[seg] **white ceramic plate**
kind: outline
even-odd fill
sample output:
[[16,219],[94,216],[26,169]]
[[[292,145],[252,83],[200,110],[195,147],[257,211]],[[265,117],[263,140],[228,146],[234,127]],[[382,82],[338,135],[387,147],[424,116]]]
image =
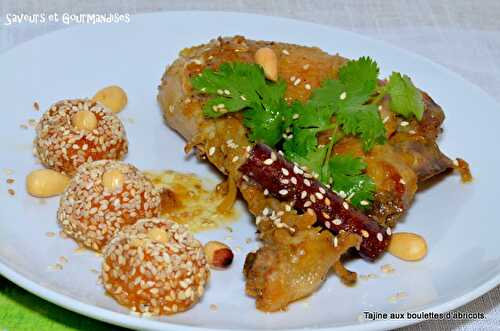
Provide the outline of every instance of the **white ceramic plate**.
[[[133,328],[162,330],[225,329],[289,329],[304,328],[358,330],[384,329],[414,323],[410,320],[372,322],[358,320],[363,311],[446,311],[464,304],[500,284],[500,251],[497,244],[500,226],[493,212],[498,204],[498,186],[500,182],[498,143],[500,135],[496,127],[500,120],[500,107],[484,92],[446,69],[423,58],[372,39],[323,26],[286,19],[243,14],[212,12],[171,12],[133,16],[130,24],[79,26],[43,36],[0,55],[0,103],[2,119],[0,123],[0,273],[30,291],[59,305],[97,319]],[[378,278],[362,281],[353,288],[344,287],[336,277],[330,277],[321,289],[306,301],[295,303],[285,313],[265,314],[254,309],[254,300],[245,296],[242,266],[246,254],[257,247],[257,243],[245,244],[245,238],[254,238],[254,226],[241,204],[241,217],[231,234],[223,229],[198,235],[201,240],[213,239],[225,241],[234,248],[242,247],[229,271],[214,272],[203,300],[190,311],[169,318],[149,319],[134,317],[105,295],[92,269],[100,269],[100,259],[92,253],[75,253],[76,244],[70,240],[46,237],[46,232],[58,232],[55,216],[59,198],[48,199],[45,204],[27,195],[24,188],[26,173],[39,167],[31,154],[34,129],[24,130],[19,127],[31,118],[37,119],[54,102],[61,99],[92,96],[97,89],[110,84],[118,84],[128,92],[129,105],[119,116],[124,120],[130,142],[130,152],[126,160],[144,169],[191,171],[205,177],[217,177],[205,165],[183,155],[183,140],[164,125],[156,100],[157,85],[166,66],[173,61],[181,48],[205,42],[216,36],[242,34],[250,38],[285,41],[305,45],[318,46],[331,53],[339,52],[346,57],[372,56],[379,64],[384,77],[394,70],[408,74],[444,108],[447,116],[440,144],[447,155],[463,157],[470,162],[476,181],[464,186],[456,175],[449,175],[436,185],[419,193],[407,216],[396,230],[420,233],[428,240],[429,254],[421,263],[405,263],[387,255],[374,264],[356,260],[349,267],[361,274],[375,273]],[[61,255],[70,260],[61,271],[50,270],[48,266],[57,263]],[[8,195],[5,180],[9,177],[15,178],[15,196]],[[392,274],[383,274],[379,268],[389,262],[397,271]],[[395,303],[389,299],[400,291],[407,294]],[[40,113],[32,110],[35,99],[41,106]],[[212,304],[219,306],[217,312],[208,308]],[[5,169],[12,169],[15,173],[7,175]]]

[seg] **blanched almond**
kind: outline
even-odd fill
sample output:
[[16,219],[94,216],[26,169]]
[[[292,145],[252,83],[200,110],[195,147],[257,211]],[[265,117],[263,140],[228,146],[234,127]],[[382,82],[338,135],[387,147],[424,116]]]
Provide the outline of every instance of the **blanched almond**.
[[120,191],[123,186],[125,180],[124,176],[122,172],[116,169],[111,169],[113,170],[109,170],[104,173],[102,179],[103,185],[105,189],[111,192]]
[[254,56],[255,62],[263,67],[266,78],[273,81],[277,81],[278,77],[278,64],[277,57],[275,53],[270,47],[264,47],[257,50]]
[[36,197],[49,197],[61,194],[65,189],[69,183],[70,179],[69,177],[58,172],[53,170],[47,169],[41,169],[33,171],[27,176],[26,181],[26,187],[29,194]]
[[394,233],[392,236],[391,241],[389,245],[388,250],[390,254],[403,260],[410,261],[416,261],[420,260],[426,256],[427,252],[427,245],[425,239],[418,234],[405,232],[401,232],[399,233]]

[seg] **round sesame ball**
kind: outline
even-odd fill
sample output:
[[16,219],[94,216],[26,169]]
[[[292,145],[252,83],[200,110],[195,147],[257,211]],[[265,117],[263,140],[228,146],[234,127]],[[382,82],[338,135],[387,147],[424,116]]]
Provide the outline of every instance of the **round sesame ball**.
[[198,302],[203,294],[205,285],[209,277],[209,270],[202,244],[192,236],[185,226],[166,219],[153,218],[140,220],[133,225],[127,227],[113,238],[104,251],[104,258],[102,268],[102,278],[105,289],[117,302],[137,313],[155,315],[168,315],[184,311]]
[[[159,192],[147,177],[134,166],[120,161],[102,160],[83,164],[78,170],[61,197],[57,217],[59,223],[66,234],[74,239],[83,246],[100,252],[113,236],[124,227],[133,223],[142,218],[155,217],[159,215],[161,201]],[[106,178],[107,174],[119,174],[120,180],[115,188],[106,186]]]
[[[44,113],[36,127],[35,152],[42,164],[49,168],[72,176],[80,165],[88,161],[103,160],[101,159],[122,160],[128,151],[128,145],[124,127],[120,119],[101,103],[85,99],[76,99],[74,100],[64,100],[52,105],[48,111]],[[94,122],[91,130],[85,130],[75,125],[74,120],[76,114],[83,112],[91,115]]]

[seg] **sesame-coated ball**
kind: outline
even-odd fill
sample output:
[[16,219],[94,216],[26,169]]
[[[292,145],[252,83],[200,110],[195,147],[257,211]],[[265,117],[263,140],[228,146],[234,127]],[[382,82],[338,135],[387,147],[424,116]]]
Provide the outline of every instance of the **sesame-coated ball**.
[[129,164],[120,161],[102,160],[82,164],[61,197],[57,218],[65,233],[83,246],[100,252],[113,236],[124,227],[133,223],[142,218],[155,217],[159,215],[161,202],[159,193],[147,177],[135,167]]
[[56,103],[44,114],[36,127],[36,137],[34,142],[36,155],[45,166],[51,169],[71,175],[75,173],[79,166],[85,162],[105,159],[120,160],[127,154],[128,146],[125,130],[123,125],[119,118],[103,105],[95,101],[83,99],[65,100]]
[[125,229],[114,237],[104,250],[104,259],[102,269],[102,279],[106,291],[121,304],[138,313],[156,315],[168,315],[184,311],[188,309],[199,301],[204,291],[204,287],[209,277],[209,270],[202,244],[191,235],[187,228],[182,225],[166,219],[153,218],[141,220]]

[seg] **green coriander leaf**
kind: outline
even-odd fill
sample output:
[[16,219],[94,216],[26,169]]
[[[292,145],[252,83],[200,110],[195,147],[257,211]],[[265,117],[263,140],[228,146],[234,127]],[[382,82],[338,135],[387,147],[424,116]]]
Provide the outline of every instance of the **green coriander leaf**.
[[273,83],[266,81],[262,68],[256,64],[238,63],[222,63],[217,70],[208,68],[191,80],[192,85],[195,90],[213,96],[204,104],[203,109],[205,116],[215,118],[230,112],[244,111],[244,125],[250,129],[249,138],[253,141],[260,141],[272,146],[278,143],[281,139],[288,113],[288,107],[284,100],[286,85],[284,81]]
[[359,136],[363,144],[363,149],[368,152],[376,144],[384,144],[386,141],[386,132],[385,127],[375,105],[367,105],[351,104],[347,102],[342,104],[337,115],[337,122],[341,127],[344,133]]
[[415,87],[409,77],[396,72],[393,72],[389,78],[389,81],[386,86],[386,92],[391,96],[390,106],[392,111],[399,114],[408,119],[413,114],[419,122],[422,118],[424,111],[424,105],[421,92]]
[[282,138],[282,133],[284,129],[285,118],[288,107],[284,100],[270,104],[266,104],[266,108],[255,107],[249,109],[242,114],[244,115],[243,124],[249,129],[249,137],[251,141],[260,141],[270,146],[275,146]]
[[317,137],[318,129],[308,129],[294,128],[292,132],[293,138],[285,141],[283,148],[285,155],[288,159],[301,165],[302,166],[306,166],[309,171],[313,171],[319,174],[328,149],[319,147],[317,141]]
[[357,60],[352,60],[340,68],[339,73],[339,79],[344,85],[347,97],[356,97],[360,99],[359,102],[363,103],[372,95],[376,88],[379,71],[377,64],[369,57],[362,57]]
[[330,108],[334,109],[337,108],[341,93],[345,91],[345,86],[338,80],[328,79],[323,81],[321,87],[314,89],[308,103],[312,107],[324,109],[325,108]]
[[350,155],[336,155],[332,157],[328,163],[330,176],[333,182],[333,190],[337,192],[344,192],[353,205],[361,209],[366,209],[372,200],[376,189],[373,180],[363,172],[366,169],[366,165],[361,158],[354,157]]

